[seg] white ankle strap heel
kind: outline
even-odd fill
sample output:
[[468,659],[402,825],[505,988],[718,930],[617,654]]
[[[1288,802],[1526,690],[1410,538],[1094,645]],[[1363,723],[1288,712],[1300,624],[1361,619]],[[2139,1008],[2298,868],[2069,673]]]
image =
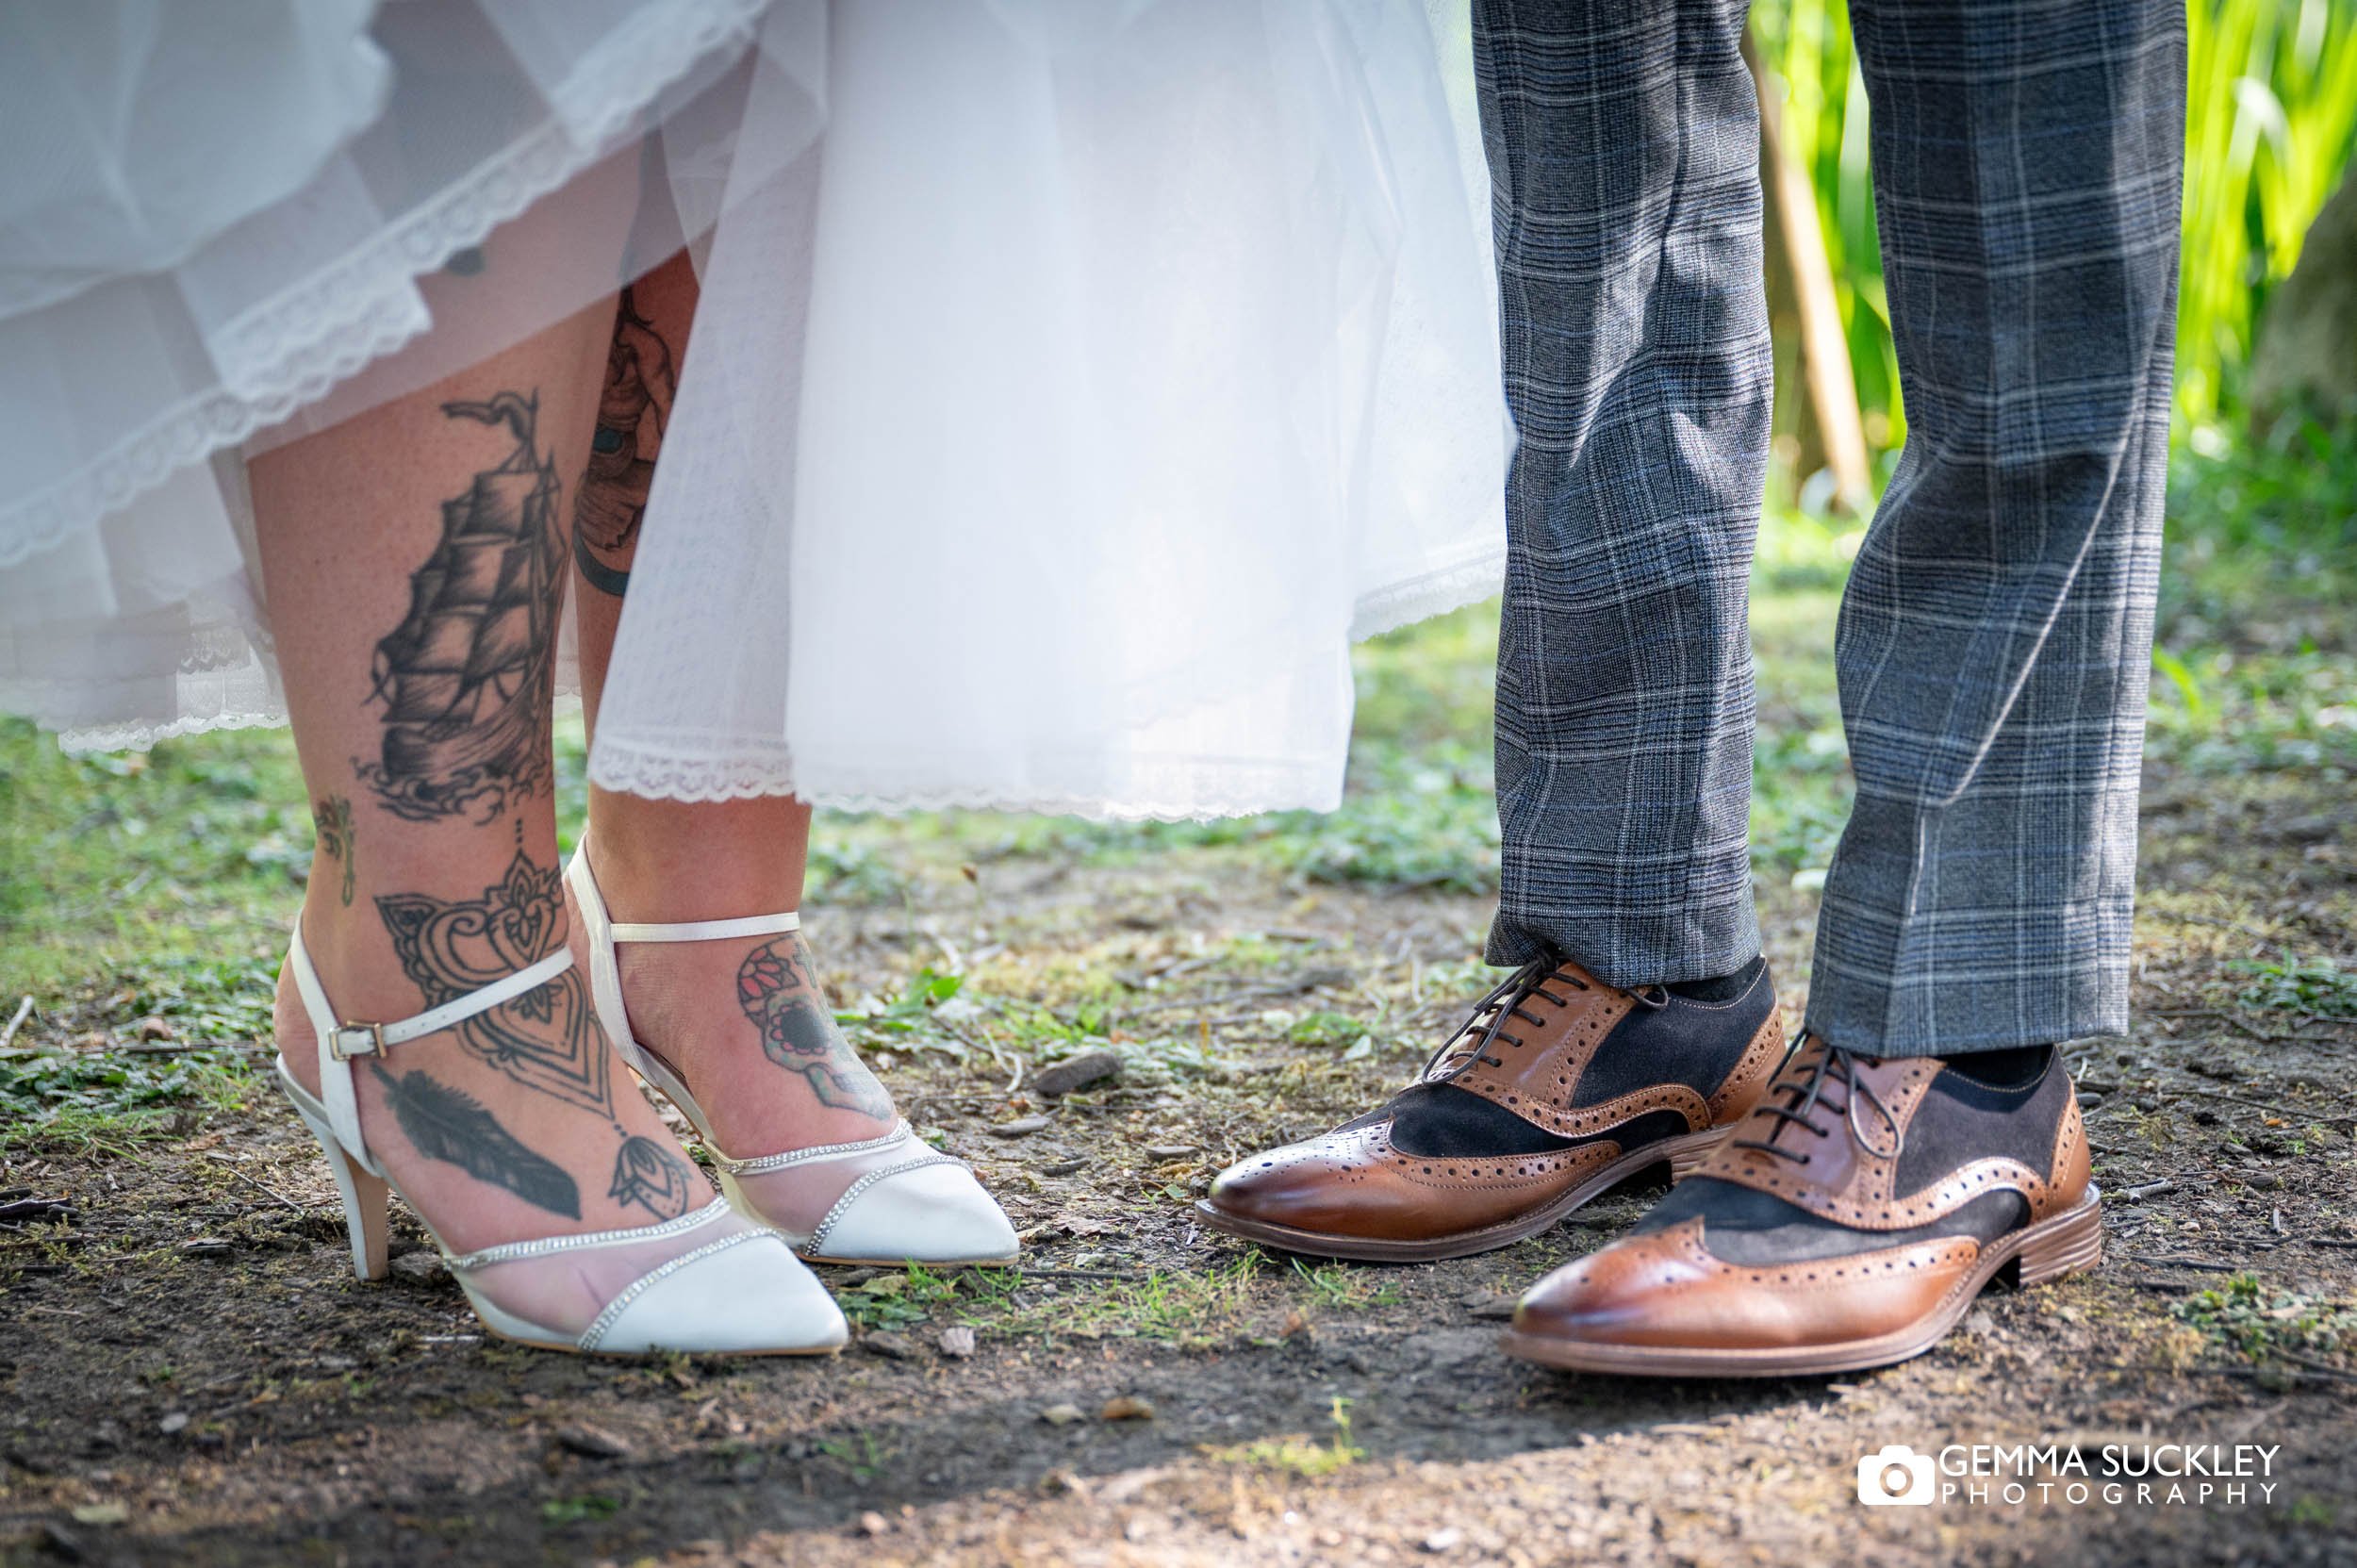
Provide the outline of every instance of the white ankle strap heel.
[[787,933],[800,929],[794,912],[729,919],[668,923],[612,921],[589,863],[585,837],[565,868],[588,944],[591,998],[607,1034],[636,1072],[671,1099],[696,1127],[718,1167],[723,1193],[741,1214],[778,1230],[803,1258],[816,1262],[951,1266],[1012,1262],[1019,1246],[1009,1220],[964,1163],[920,1141],[904,1120],[881,1137],[732,1159],[715,1142],[709,1118],[672,1065],[634,1038],[621,991],[616,944],[625,942],[694,942]]
[[[421,1212],[419,1215],[487,1331],[512,1341],[586,1353],[633,1354],[660,1349],[710,1354],[798,1354],[832,1352],[848,1341],[848,1325],[821,1285],[772,1233],[745,1224],[723,1198],[651,1226],[523,1240],[457,1254],[449,1249]],[[321,1145],[341,1197],[355,1273],[365,1280],[387,1274],[387,1198],[393,1186],[362,1134],[352,1063],[371,1058],[378,1072],[392,1048],[447,1030],[556,979],[572,966],[566,949],[487,986],[409,1018],[385,1024],[338,1021],[297,926],[288,959],[317,1041],[321,1092],[315,1098],[295,1080],[282,1052],[275,1065],[280,1085]],[[440,1101],[481,1114],[469,1097],[438,1088]]]

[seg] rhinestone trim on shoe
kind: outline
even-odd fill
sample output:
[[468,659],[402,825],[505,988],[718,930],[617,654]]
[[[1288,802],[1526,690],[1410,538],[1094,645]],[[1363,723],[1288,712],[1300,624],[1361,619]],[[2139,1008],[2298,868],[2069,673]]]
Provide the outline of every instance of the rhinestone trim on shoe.
[[649,1226],[550,1237],[496,1246],[460,1256],[442,1252],[447,1266],[454,1273],[470,1272],[495,1264],[550,1255],[560,1252],[657,1240],[697,1229],[731,1212],[726,1198],[717,1197],[707,1206],[667,1221]]
[[867,1140],[814,1147],[740,1160],[731,1159],[713,1150],[716,1164],[733,1175],[761,1175],[799,1165],[878,1151],[904,1141],[916,1141],[910,1126],[903,1120],[892,1132]]

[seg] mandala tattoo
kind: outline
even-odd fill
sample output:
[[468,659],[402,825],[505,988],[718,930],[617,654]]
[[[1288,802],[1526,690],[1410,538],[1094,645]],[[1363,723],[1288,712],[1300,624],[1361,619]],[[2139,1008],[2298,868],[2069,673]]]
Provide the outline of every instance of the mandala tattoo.
[[[451,902],[418,894],[380,895],[375,903],[404,971],[424,995],[429,1008],[455,999],[537,962],[564,939],[565,908],[555,869],[536,867],[519,850],[503,878],[474,900]],[[609,1055],[578,971],[567,970],[547,984],[461,1022],[455,1032],[472,1054],[527,1086],[603,1114],[612,1112]]]
[[687,1213],[699,1193],[709,1191],[692,1166],[651,1138],[635,1136],[625,1139],[618,1158],[608,1197],[623,1205],[636,1204],[665,1219]]
[[[602,1115],[619,1139],[607,1197],[667,1219],[684,1213],[710,1191],[694,1169],[657,1141],[628,1132],[616,1110],[608,1045],[579,971],[569,969],[543,985],[460,1022],[453,1031],[470,1053],[525,1087]],[[375,902],[404,972],[422,993],[428,1007],[438,1006],[490,984],[556,950],[566,939],[565,908],[557,871],[536,866],[519,849],[503,879],[473,900],[447,901],[418,893],[379,896]],[[542,1172],[533,1171],[531,1192],[507,1178],[526,1166],[490,1134],[498,1126],[488,1112],[455,1091],[431,1085],[445,1097],[415,1129],[395,1099],[396,1117],[421,1153],[465,1165],[472,1174],[529,1197],[556,1190]],[[445,1150],[479,1145],[493,1151],[459,1159]],[[400,1082],[415,1085],[421,1075],[413,1073]]]
[[823,1105],[858,1111],[882,1120],[894,1113],[890,1097],[858,1059],[837,1030],[798,939],[789,933],[754,949],[745,960],[738,973],[738,1001],[760,1033],[765,1053],[780,1067],[802,1075]]
[[442,503],[442,533],[430,558],[411,575],[411,605],[405,620],[376,644],[369,702],[384,704],[380,758],[354,766],[387,809],[408,820],[429,821],[456,815],[486,823],[517,800],[545,787],[552,768],[551,711],[563,546],[555,470],[536,446],[536,397],[503,390],[486,402],[444,404],[445,416],[510,427],[518,444],[502,464],[475,474],[467,493]]
[[321,798],[313,804],[317,852],[339,862],[341,867],[340,902],[347,907],[352,903],[355,889],[354,832],[350,801],[340,796]]
[[650,322],[636,312],[633,291],[626,287],[621,293],[590,455],[578,489],[574,513],[575,561],[586,584],[617,598],[626,592],[629,577],[626,563],[634,550],[677,387],[677,355]]

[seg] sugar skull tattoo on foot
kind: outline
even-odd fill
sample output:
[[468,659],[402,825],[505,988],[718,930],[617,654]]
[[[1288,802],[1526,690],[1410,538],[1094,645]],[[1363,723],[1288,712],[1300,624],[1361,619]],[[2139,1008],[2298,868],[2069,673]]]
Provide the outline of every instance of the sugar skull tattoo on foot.
[[799,938],[789,933],[753,949],[745,960],[738,973],[738,999],[747,1016],[760,1033],[764,1053],[780,1067],[803,1077],[822,1104],[885,1119],[894,1114],[890,1096],[850,1048],[836,1027]]

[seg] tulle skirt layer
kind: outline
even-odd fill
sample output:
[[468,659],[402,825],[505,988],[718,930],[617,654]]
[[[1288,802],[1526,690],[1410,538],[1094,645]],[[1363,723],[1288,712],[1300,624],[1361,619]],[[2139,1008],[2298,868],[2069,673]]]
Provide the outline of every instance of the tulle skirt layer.
[[[1119,816],[1195,816],[1334,802],[1350,720],[1349,639],[1496,591],[1504,541],[1497,511],[1507,438],[1462,24],[1399,0],[1131,0],[1124,5],[720,0],[401,0],[379,10],[252,0],[231,114],[173,8],[125,3],[29,22],[12,8],[0,51],[0,120],[12,139],[35,73],[52,123],[128,126],[111,144],[74,144],[46,182],[0,179],[0,456],[23,481],[0,505],[0,702],[97,748],[282,716],[243,485],[243,459],[433,382],[582,308],[691,241],[704,289],[644,521],[590,767],[606,786],[687,800],[780,792],[861,807],[970,804]],[[196,143],[212,176],[192,182],[173,149]],[[59,112],[137,100],[139,116]]]

